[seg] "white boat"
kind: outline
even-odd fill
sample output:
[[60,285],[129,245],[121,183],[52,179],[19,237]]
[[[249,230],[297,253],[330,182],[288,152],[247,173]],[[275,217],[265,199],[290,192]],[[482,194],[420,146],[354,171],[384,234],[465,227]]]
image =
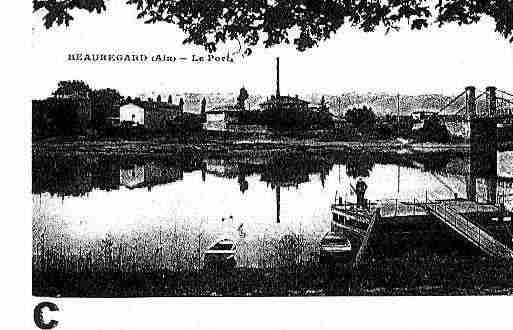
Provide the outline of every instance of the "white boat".
[[224,238],[219,240],[218,240],[207,249],[205,253],[205,264],[209,266],[226,266],[233,267],[237,264],[235,258],[236,246],[235,241],[229,238]]
[[352,247],[350,242],[348,238],[342,233],[329,232],[321,239],[320,256],[321,263],[326,262],[339,261],[344,262],[350,260],[352,256]]

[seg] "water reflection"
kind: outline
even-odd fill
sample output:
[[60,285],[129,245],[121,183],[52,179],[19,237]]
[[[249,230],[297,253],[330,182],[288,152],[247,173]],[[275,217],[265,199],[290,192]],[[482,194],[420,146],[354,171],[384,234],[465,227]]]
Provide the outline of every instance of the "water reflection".
[[[183,155],[172,157],[108,157],[104,156],[40,158],[33,160],[34,230],[36,256],[44,240],[48,246],[63,244],[58,250],[72,251],[77,255],[87,250],[107,265],[112,261],[112,255],[131,256],[138,261],[132,267],[153,267],[157,264],[172,269],[195,268],[201,265],[201,254],[221,233],[234,232],[234,228],[244,228],[245,235],[240,241],[237,256],[239,266],[270,267],[283,260],[301,260],[308,263],[314,260],[322,237],[330,228],[330,204],[337,191],[344,193],[347,200],[352,198],[348,186],[357,177],[365,177],[369,186],[368,199],[423,199],[426,189],[442,198],[451,198],[457,195],[483,201],[502,203],[511,208],[513,196],[513,153],[508,152],[497,154],[495,171],[490,171],[489,159],[466,154],[442,153],[418,153],[400,154],[362,151],[355,152],[266,153],[242,157],[206,157]],[[285,244],[296,249],[291,256],[280,250]]]
[[83,196],[95,189],[107,191],[117,190],[121,187],[126,187],[132,189],[145,187],[149,190],[155,186],[182,180],[185,169],[194,169],[198,167],[195,160],[189,160],[188,164],[184,161],[178,163],[167,159],[142,159],[111,157],[68,157],[63,156],[52,158],[41,158],[33,161],[32,193],[37,194],[48,192],[53,195],[62,196]]

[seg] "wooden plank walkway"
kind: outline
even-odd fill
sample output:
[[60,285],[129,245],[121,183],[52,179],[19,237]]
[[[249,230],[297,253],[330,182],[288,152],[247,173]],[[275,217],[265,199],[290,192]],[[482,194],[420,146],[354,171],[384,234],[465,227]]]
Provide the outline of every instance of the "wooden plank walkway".
[[513,250],[497,240],[494,237],[462,215],[458,211],[458,206],[461,208],[461,204],[456,206],[449,202],[442,201],[437,202],[430,202],[422,204],[426,211],[434,215],[438,219],[443,222],[474,245],[489,255],[501,258],[513,259]]
[[[475,213],[492,215],[500,212],[499,208],[497,206],[488,204],[483,204],[461,199],[458,200],[438,200],[426,202],[419,200],[410,201],[390,200],[381,200],[377,202],[369,203],[369,210],[372,212],[378,208],[380,209],[381,217],[385,219],[387,218],[417,216],[424,216],[429,214],[428,213],[423,205],[432,203],[436,204],[442,202],[447,204],[458,213],[464,215]],[[336,204],[332,205],[332,212],[339,215],[344,216],[350,219],[366,222],[363,211],[358,211],[358,209],[354,203],[347,203],[343,204]]]

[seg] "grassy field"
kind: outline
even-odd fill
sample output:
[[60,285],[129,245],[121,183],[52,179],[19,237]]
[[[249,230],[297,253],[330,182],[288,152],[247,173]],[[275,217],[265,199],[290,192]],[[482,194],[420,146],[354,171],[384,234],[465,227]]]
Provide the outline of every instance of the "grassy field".
[[80,297],[125,297],[202,296],[314,296],[331,295],[374,296],[423,295],[513,295],[513,264],[509,261],[499,261],[484,257],[417,256],[413,254],[399,258],[375,260],[371,258],[354,271],[347,265],[332,266],[315,263],[267,268],[238,268],[221,270],[203,269],[183,271],[102,271],[90,272],[60,271],[33,271],[33,294],[37,296]]

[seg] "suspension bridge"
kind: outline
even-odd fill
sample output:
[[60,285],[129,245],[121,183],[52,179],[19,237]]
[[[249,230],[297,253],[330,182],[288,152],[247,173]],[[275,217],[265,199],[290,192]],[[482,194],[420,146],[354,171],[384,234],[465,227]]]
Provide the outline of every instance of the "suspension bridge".
[[497,125],[504,125],[509,126],[513,125],[513,92],[509,92],[495,87],[487,87],[484,91],[480,90],[473,86],[469,86],[463,91],[434,113],[446,123],[460,123],[469,124],[466,130],[466,137],[470,139],[471,144],[491,144],[497,142]]
[[[462,135],[469,140],[470,146],[468,175],[467,176],[468,196],[469,200],[476,201],[476,181],[479,176],[490,180],[497,177],[497,151],[499,139],[499,132],[510,132],[510,138],[513,137],[513,93],[494,87],[488,87],[484,90],[479,90],[473,86],[469,86],[461,93],[452,99],[448,103],[438,110],[437,115],[449,129],[452,123],[453,131],[455,126],[459,125]],[[495,181],[495,186],[491,185],[490,189],[492,197],[496,195],[497,185]],[[497,198],[491,198],[490,203],[497,204]]]
[[509,92],[493,87],[488,87],[483,91],[478,90],[475,86],[469,86],[461,93],[452,99],[435,113],[441,117],[448,121],[465,121],[485,119],[493,119],[500,123],[513,123],[513,92]]

